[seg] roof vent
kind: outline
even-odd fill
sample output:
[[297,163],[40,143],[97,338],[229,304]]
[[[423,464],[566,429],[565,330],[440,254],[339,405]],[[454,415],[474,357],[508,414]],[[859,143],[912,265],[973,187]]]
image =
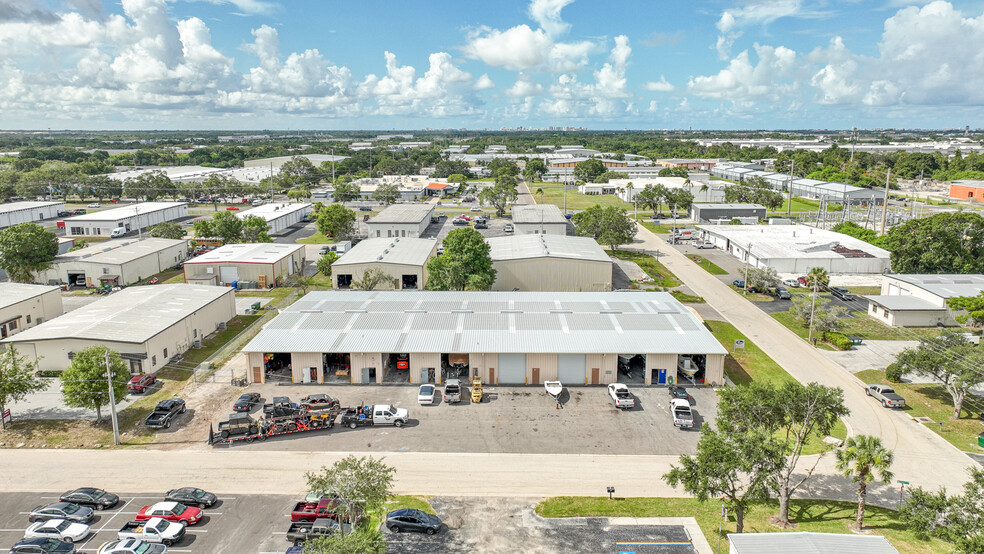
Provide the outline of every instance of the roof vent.
[[377,257],[377,261],[381,261],[383,258],[383,256],[381,255]]

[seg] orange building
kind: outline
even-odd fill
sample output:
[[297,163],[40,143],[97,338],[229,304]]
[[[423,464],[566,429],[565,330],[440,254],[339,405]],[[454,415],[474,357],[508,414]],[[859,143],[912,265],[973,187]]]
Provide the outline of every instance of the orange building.
[[976,201],[980,201],[984,200],[984,181],[976,180],[959,180],[951,182],[949,193],[949,197],[955,199],[962,199]]
[[[592,158],[573,158],[567,159],[552,160],[550,164],[553,167],[563,167],[572,168]],[[626,167],[628,166],[627,162],[620,160],[615,160],[603,158],[594,158],[601,162],[604,167]]]

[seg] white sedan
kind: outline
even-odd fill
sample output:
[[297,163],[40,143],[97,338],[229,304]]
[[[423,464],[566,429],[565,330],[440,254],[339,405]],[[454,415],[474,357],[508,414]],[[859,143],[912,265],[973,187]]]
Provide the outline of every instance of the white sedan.
[[89,525],[82,523],[74,523],[64,519],[53,519],[43,522],[35,523],[28,527],[25,533],[25,538],[29,539],[38,538],[54,538],[60,540],[71,542],[77,542],[82,540],[91,533]]
[[86,206],[89,208],[100,208],[102,204],[98,203],[91,203]]
[[429,384],[424,384],[420,386],[418,393],[418,403],[421,405],[433,405],[436,392],[436,386]]

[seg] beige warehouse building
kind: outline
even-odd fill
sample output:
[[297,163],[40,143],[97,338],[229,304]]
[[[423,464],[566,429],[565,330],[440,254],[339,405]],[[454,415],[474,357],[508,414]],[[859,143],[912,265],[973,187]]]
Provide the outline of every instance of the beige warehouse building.
[[434,204],[396,204],[388,207],[367,221],[368,233],[368,238],[420,238],[425,231],[434,215]]
[[516,234],[541,234],[566,235],[568,222],[558,207],[552,204],[532,204],[524,205],[514,204],[511,209],[512,218]]
[[188,257],[188,243],[184,240],[153,238],[136,239],[130,238],[94,242],[81,249],[56,256],[50,269],[36,275],[35,283],[90,287],[130,285],[175,266]]
[[256,282],[256,287],[263,288],[273,285],[280,285],[288,278],[297,273],[302,273],[305,262],[305,254],[304,245],[273,243],[228,244],[183,263],[185,282],[191,284],[229,286],[235,282]]
[[0,340],[38,325],[61,315],[64,311],[59,287],[7,282],[0,282]]
[[569,291],[573,292],[608,291],[612,290],[612,260],[595,240],[589,237],[565,236],[550,234],[529,234],[489,238],[490,254],[497,273],[492,289],[498,291]]
[[184,202],[143,202],[67,218],[64,222],[67,236],[109,236],[116,228],[123,228],[126,233],[134,232],[161,223],[188,217],[188,204]]
[[229,288],[176,284],[127,288],[4,340],[0,344],[14,344],[20,353],[38,360],[39,369],[45,371],[61,371],[69,367],[75,352],[96,345],[105,346],[119,352],[129,364],[132,373],[155,372],[217,330],[225,328],[226,323],[235,316],[235,293]]
[[691,311],[666,292],[450,292],[428,291],[316,291],[306,295],[274,318],[242,351],[247,355],[249,380],[256,382],[339,383],[441,383],[447,378],[480,377],[485,384],[534,385],[557,379],[568,385],[604,385],[616,381],[639,385],[689,382],[678,368],[693,366],[693,382],[723,385],[726,350]]
[[346,289],[357,287],[357,283],[363,279],[365,272],[371,268],[378,269],[392,278],[377,285],[376,290],[397,289],[421,289],[425,288],[428,275],[427,262],[436,255],[438,243],[433,239],[407,238],[371,238],[360,242],[347,252],[332,265],[332,287],[338,289]]

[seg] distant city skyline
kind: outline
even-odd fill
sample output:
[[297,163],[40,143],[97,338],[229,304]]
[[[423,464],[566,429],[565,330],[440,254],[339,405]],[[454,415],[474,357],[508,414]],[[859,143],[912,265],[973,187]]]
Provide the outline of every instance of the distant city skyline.
[[494,2],[301,0],[0,0],[0,129],[193,129],[214,130],[299,129],[480,129],[569,127],[590,129],[731,129],[980,128],[984,103],[984,4],[967,1],[736,0],[680,1],[498,0]]

